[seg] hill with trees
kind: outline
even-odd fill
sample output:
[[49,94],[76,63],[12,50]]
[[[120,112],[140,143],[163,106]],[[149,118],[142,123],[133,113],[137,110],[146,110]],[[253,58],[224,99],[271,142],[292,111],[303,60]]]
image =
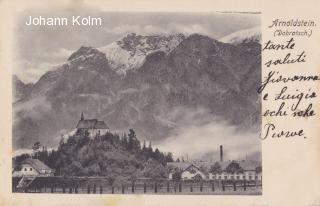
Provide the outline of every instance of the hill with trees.
[[[128,134],[119,135],[111,133],[107,133],[101,136],[96,136],[94,139],[90,138],[88,132],[83,132],[77,131],[75,135],[71,136],[65,140],[62,138],[57,149],[49,152],[44,146],[41,150],[36,142],[37,147],[32,157],[40,160],[55,170],[55,175],[60,176],[102,176],[119,181],[133,180],[141,177],[145,177],[154,179],[167,177],[167,172],[165,168],[166,163],[174,161],[171,153],[164,154],[157,149],[153,149],[151,143],[147,146],[145,142],[141,143],[138,139],[133,129],[130,129]],[[19,165],[19,163],[31,155],[24,154],[14,158],[14,165]]]

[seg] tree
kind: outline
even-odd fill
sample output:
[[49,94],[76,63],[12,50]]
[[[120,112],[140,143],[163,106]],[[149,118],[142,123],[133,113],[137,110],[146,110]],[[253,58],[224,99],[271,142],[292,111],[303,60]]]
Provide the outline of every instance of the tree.
[[123,134],[122,138],[121,139],[121,143],[123,146],[123,147],[127,149],[128,147],[128,142],[126,134]]
[[58,153],[54,150],[52,150],[52,151],[48,153],[47,163],[46,161],[45,163],[51,168],[55,168],[55,164],[57,157],[58,159],[57,154]]
[[136,151],[140,149],[140,143],[137,138],[134,130],[133,129],[129,129],[129,133],[128,135],[129,139],[128,144],[128,149],[131,150]]
[[150,171],[148,176],[154,180],[158,180],[162,178],[166,178],[167,176],[167,171],[165,167],[161,164],[156,164],[151,171]]
[[262,172],[262,168],[263,167],[260,166],[256,167],[255,171],[256,169],[256,173],[261,173]]
[[217,173],[221,173],[222,172],[222,168],[219,162],[216,162],[212,167],[211,165],[210,172],[216,174]]
[[77,143],[77,147],[80,148],[87,144],[90,140],[91,139],[87,136],[83,136],[85,137],[81,137],[79,138]]
[[147,149],[146,150],[146,155],[147,159],[154,157],[153,156],[153,151],[151,141],[149,141],[149,145]]
[[46,147],[44,145],[42,148],[42,151],[38,151],[37,154],[38,159],[46,163],[48,159],[48,152]]
[[34,158],[36,159],[40,158],[38,156],[38,152],[40,148],[41,145],[39,141],[37,141],[37,143],[36,141],[32,147],[34,155]]
[[181,179],[181,172],[177,171],[175,171],[172,175],[172,179],[175,181],[180,181]]
[[148,149],[152,151],[152,144],[150,140],[149,143]]
[[142,149],[144,152],[146,148],[146,143],[144,139]]
[[154,154],[154,159],[158,160],[159,162],[160,158],[160,152],[158,148],[156,148]]
[[169,151],[165,157],[165,162],[173,162],[174,161],[172,156],[173,156],[171,152],[170,153]]
[[237,162],[233,161],[227,166],[226,171],[229,173],[242,173],[243,171],[243,170],[239,164]]

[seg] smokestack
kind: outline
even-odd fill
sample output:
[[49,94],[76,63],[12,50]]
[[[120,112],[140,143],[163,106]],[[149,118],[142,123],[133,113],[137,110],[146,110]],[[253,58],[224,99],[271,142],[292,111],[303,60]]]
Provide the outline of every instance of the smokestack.
[[223,147],[224,146],[220,145],[220,162],[223,162]]

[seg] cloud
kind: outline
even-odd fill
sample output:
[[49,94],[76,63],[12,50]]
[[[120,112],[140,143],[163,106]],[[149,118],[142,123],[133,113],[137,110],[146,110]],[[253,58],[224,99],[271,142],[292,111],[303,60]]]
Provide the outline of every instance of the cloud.
[[116,26],[110,29],[106,29],[106,32],[118,35],[124,35],[128,33],[135,33],[144,35],[157,34],[165,34],[169,33],[167,29],[158,26],[150,25],[143,25],[145,26],[139,25],[119,25],[121,26]]
[[110,29],[111,28],[109,28],[105,30],[106,32],[118,35],[124,35],[128,33],[132,33],[132,32],[143,35],[162,34],[171,34],[182,33],[187,35],[191,34],[196,33],[207,35],[212,35],[211,31],[207,29],[203,25],[199,24],[187,24],[172,23],[162,26],[150,25],[152,24],[144,25],[124,25],[116,26]]
[[33,82],[37,81],[42,75],[48,71],[53,69],[64,62],[66,62],[68,58],[73,52],[73,51],[64,48],[60,48],[52,52],[46,52],[38,53],[34,59],[30,60],[21,60],[17,62],[15,68],[14,72],[22,81],[26,83]]
[[139,33],[143,30],[142,29],[140,26],[136,25],[119,25],[121,26],[117,26],[111,29],[106,29],[106,32],[111,33],[113,33],[119,35],[125,34],[129,32],[132,32]]
[[180,111],[172,112],[180,115],[176,116],[182,120],[177,124],[179,125],[170,136],[160,143],[156,145],[161,151],[172,152],[175,158],[180,157],[186,158],[188,156],[193,159],[202,159],[211,155],[210,159],[219,160],[219,146],[223,144],[224,150],[224,154],[225,160],[233,160],[244,159],[248,156],[251,156],[259,154],[261,149],[261,143],[259,139],[259,133],[256,131],[244,131],[217,117],[213,118],[206,109],[191,110],[189,107],[182,115]]
[[213,35],[211,31],[203,26],[204,25],[198,24],[183,25],[181,24],[169,24],[167,29],[173,33],[181,33],[190,35],[191,34],[195,33],[207,35],[211,36]]
[[23,60],[22,61],[17,63],[15,67],[14,74],[18,76],[24,83],[36,82],[42,75],[48,71],[53,69],[57,64],[48,62],[34,62]]
[[62,48],[58,49],[59,50],[53,52],[50,54],[48,54],[54,58],[63,59],[67,60],[66,59],[73,53],[73,51],[63,48]]

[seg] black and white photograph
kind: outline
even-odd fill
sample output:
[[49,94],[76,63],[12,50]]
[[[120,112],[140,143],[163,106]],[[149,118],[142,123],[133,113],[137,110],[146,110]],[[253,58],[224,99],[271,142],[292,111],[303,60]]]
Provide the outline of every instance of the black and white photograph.
[[12,192],[19,193],[115,194],[176,195],[262,195],[261,110],[261,97],[258,91],[261,80],[261,13],[224,11],[210,12],[152,12],[96,11],[84,9],[80,11],[65,10],[46,12],[27,10],[21,11],[16,20],[15,32],[14,67],[12,74]]

